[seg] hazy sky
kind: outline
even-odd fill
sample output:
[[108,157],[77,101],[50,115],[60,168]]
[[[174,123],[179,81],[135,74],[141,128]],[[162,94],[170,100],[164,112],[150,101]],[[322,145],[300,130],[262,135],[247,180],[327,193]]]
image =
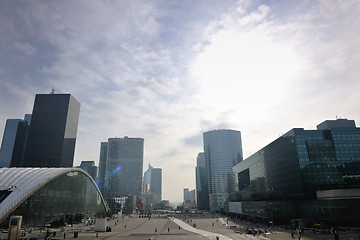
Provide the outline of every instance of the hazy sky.
[[145,139],[144,172],[149,164],[163,169],[163,198],[172,201],[183,201],[183,188],[195,188],[195,169],[197,153],[202,151],[202,133],[209,130],[225,128],[240,130],[242,135],[244,157],[247,157],[292,128],[315,129],[316,125],[326,119],[333,119],[337,116],[354,120],[360,124],[360,2],[356,0],[318,0],[290,1],[286,0],[248,1],[217,0],[139,1],[84,1],[32,1],[2,0],[0,7],[0,138],[7,118],[21,118],[32,111],[35,93],[50,93],[52,87],[59,93],[71,93],[81,104],[79,127],[74,164],[79,165],[82,160],[99,160],[100,142],[113,137],[140,137]]

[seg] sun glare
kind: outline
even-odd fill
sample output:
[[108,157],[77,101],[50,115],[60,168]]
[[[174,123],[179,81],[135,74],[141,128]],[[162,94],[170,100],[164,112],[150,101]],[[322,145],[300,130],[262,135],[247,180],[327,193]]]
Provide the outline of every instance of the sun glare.
[[200,82],[201,88],[200,92],[201,100],[206,104],[216,109],[224,110],[224,108],[234,109],[241,102],[246,102],[250,109],[252,105],[266,101],[270,97],[272,105],[282,100],[282,96],[297,75],[299,64],[295,54],[290,44],[283,41],[277,41],[273,38],[259,32],[241,33],[236,33],[229,31],[224,31],[213,36],[208,46],[198,56],[194,66],[194,70],[196,77]]

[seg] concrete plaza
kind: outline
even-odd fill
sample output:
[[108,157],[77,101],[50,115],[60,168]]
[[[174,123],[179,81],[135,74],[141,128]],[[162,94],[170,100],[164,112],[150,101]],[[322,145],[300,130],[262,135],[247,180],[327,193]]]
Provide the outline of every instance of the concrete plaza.
[[[242,222],[239,224],[232,223],[223,218],[204,216],[206,217],[196,217],[179,215],[174,218],[163,217],[141,218],[137,216],[110,219],[107,223],[111,228],[112,232],[99,232],[97,238],[95,232],[89,228],[80,228],[79,234],[77,239],[112,240],[118,239],[131,240],[163,240],[167,239],[180,240],[185,239],[190,240],[192,239],[197,240],[204,239],[216,240],[216,238],[223,240],[227,240],[231,239],[236,240],[262,239],[275,240],[291,240],[291,230],[279,229],[275,227],[271,234],[269,228],[266,233],[254,235],[242,233],[237,233],[229,226],[237,226],[238,229],[254,228],[258,227],[264,229],[265,227],[246,222]],[[315,234],[309,230],[302,233],[301,240],[331,240],[335,237],[330,234]],[[359,240],[360,233],[339,232],[340,240]],[[71,229],[66,234],[66,239],[75,239]],[[63,235],[57,235],[57,239],[63,239]]]

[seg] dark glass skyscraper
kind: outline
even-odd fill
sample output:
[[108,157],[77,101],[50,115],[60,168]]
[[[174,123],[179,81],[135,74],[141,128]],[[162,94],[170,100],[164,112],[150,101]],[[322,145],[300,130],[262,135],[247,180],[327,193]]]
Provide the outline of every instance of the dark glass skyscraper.
[[69,94],[37,94],[35,100],[25,153],[24,160],[21,166],[28,167],[72,167],[76,140],[80,108],[80,104],[74,97]]
[[208,210],[209,206],[209,201],[208,182],[206,172],[205,161],[205,157],[204,153],[199,153],[197,157],[197,165],[195,170],[196,172],[196,191],[197,209],[200,210]]
[[104,193],[105,182],[106,168],[107,152],[108,146],[108,142],[101,142],[100,152],[99,163],[99,168],[98,179],[97,184],[103,195]]
[[15,166],[21,163],[23,156],[26,138],[28,133],[29,125],[27,121],[20,119],[7,119],[2,142],[0,153],[0,167],[6,167]]

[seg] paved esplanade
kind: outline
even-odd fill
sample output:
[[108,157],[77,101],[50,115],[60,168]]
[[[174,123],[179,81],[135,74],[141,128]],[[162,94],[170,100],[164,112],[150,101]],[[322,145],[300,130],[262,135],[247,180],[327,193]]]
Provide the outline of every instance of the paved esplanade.
[[[291,240],[291,230],[286,230],[276,231],[271,234],[268,232],[267,234],[255,235],[236,233],[226,225],[234,226],[235,224],[222,218],[213,217],[195,217],[180,215],[175,218],[160,217],[144,218],[137,217],[139,216],[110,219],[107,224],[111,227],[112,232],[99,232],[97,238],[95,232],[91,229],[95,226],[79,227],[80,231],[77,239],[110,240],[120,239],[125,240],[201,240],[216,240],[217,237],[222,240],[256,240]],[[307,230],[300,240],[330,240],[335,238],[329,234],[314,234]],[[245,222],[240,223],[243,230],[247,227],[256,228],[258,225]],[[74,235],[71,230],[67,229],[66,235],[66,239],[73,239]],[[340,234],[340,240],[346,240],[350,237],[356,237],[359,235],[346,235]],[[58,232],[55,239],[63,239],[63,234]],[[88,232],[85,231],[87,228]]]

